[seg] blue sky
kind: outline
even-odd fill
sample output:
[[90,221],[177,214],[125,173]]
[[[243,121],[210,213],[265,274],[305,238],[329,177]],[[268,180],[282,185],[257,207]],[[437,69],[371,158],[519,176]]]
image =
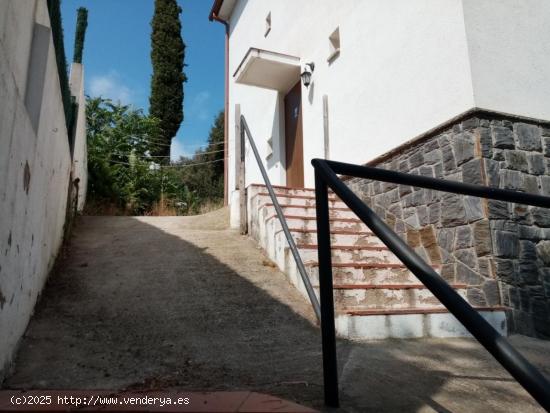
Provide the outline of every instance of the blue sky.
[[[62,12],[67,60],[72,61],[77,8],[82,6],[88,9],[88,28],[84,47],[85,83],[86,93],[91,96],[102,96],[141,108],[147,111],[152,69],[150,59],[150,23],[154,8],[154,0],[62,0]],[[222,25],[208,20],[208,15],[212,4],[211,0],[178,0],[182,8],[182,33],[186,45],[185,70],[188,80],[184,85],[184,120],[172,145],[172,158],[192,154],[197,147],[205,145],[215,115],[223,109],[224,89],[224,29]]]

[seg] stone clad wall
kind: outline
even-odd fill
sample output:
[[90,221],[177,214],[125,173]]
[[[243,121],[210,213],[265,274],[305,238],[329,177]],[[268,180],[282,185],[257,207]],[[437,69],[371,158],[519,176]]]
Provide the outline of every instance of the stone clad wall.
[[[468,284],[467,300],[474,306],[506,306],[512,309],[509,319],[510,330],[534,336],[550,337],[550,209],[539,208],[409,187],[354,178],[347,181],[348,185],[424,258],[436,267],[442,276],[450,283]],[[550,126],[483,112],[479,112],[442,130],[432,133],[370,165],[398,171],[451,180],[550,195]]]

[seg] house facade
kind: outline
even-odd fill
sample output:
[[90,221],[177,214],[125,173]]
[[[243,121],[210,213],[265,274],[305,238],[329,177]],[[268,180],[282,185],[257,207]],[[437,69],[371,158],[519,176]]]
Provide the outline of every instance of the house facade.
[[[250,148],[245,146],[244,184],[239,183],[239,113],[245,116],[272,184],[295,188],[314,187],[313,157],[359,164],[368,164],[401,171],[550,195],[550,43],[550,4],[542,0],[392,0],[301,1],[285,0],[215,0],[210,17],[227,25],[227,146],[226,187],[232,226],[237,227],[241,219],[239,193],[247,187],[250,203],[251,185],[264,183]],[[351,179],[347,183],[433,265],[439,265],[443,277],[469,285],[465,294],[472,305],[497,305],[512,309],[508,327],[528,334],[549,336],[550,286],[550,217],[548,210],[515,206]],[[299,75],[311,71],[311,79],[307,87]]]

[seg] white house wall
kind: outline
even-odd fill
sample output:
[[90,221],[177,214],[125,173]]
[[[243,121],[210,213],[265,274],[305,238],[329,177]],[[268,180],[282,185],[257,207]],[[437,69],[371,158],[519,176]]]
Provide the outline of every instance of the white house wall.
[[464,0],[465,23],[473,77],[475,103],[477,107],[544,120],[550,119],[550,32],[549,28],[550,18],[550,2],[546,0]]
[[[294,0],[239,0],[230,19],[230,77],[234,73],[249,48],[253,47],[300,57],[303,63],[312,61],[316,64],[312,86],[302,88],[305,179],[306,186],[313,186],[313,172],[310,159],[324,156],[322,95],[329,95],[330,153],[332,159],[363,163],[473,106],[473,93],[461,0],[369,0],[298,2]],[[235,83],[230,79],[230,112],[238,102],[262,153],[274,126],[281,123],[274,102],[275,92]],[[327,61],[329,54],[329,36],[339,26],[342,52],[330,65]],[[234,163],[234,117],[230,114],[230,190],[235,188]],[[285,184],[284,162],[270,162],[269,167],[270,176],[276,184]],[[254,161],[247,157],[247,184],[262,181]],[[265,17],[271,11],[272,29],[265,38]]]

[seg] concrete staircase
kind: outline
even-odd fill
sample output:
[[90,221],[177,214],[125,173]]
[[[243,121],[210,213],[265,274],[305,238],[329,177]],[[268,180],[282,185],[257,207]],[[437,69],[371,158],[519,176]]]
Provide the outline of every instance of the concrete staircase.
[[[469,335],[465,329],[355,215],[347,206],[334,195],[330,193],[331,240],[335,298],[336,325],[337,333],[343,337],[358,339],[410,338],[419,337],[456,337]],[[306,291],[266,188],[262,185],[251,185],[248,189],[248,205],[249,233],[259,243],[266,253],[288,277],[291,283],[296,286],[303,295],[307,297]],[[315,194],[314,189],[295,189],[275,186],[275,192],[312,283],[318,294],[318,275]],[[477,309],[500,333],[506,334],[506,319],[503,307],[485,307]],[[465,297],[467,285],[454,284],[456,291]]]

